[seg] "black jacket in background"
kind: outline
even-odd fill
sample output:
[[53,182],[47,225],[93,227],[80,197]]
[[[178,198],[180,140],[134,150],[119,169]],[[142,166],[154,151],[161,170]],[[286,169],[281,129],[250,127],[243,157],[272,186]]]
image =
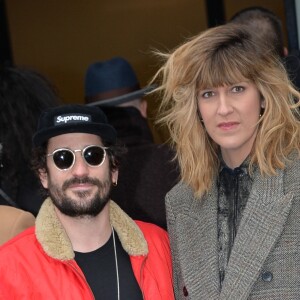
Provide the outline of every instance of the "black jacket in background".
[[[17,188],[13,188],[8,180],[3,180],[3,182],[0,182],[0,187],[5,195],[5,198],[1,192],[0,196],[0,205],[7,205],[19,208],[29,212],[36,216],[43,202],[44,202],[45,196],[42,191],[43,189],[39,179],[25,162],[20,168],[20,173],[16,175],[18,178],[18,184]],[[10,200],[5,200],[7,196]]]
[[101,107],[107,116],[110,123],[114,126],[117,131],[119,141],[125,144],[128,150],[121,164],[119,171],[118,185],[113,189],[111,198],[134,219],[153,223],[166,229],[165,200],[166,193],[178,182],[179,176],[179,170],[177,164],[172,161],[174,154],[168,145],[158,145],[154,143],[147,121],[135,107]]
[[291,80],[298,91],[300,91],[300,51],[298,50],[299,51],[293,50],[288,56],[284,57],[283,62],[287,71],[289,75],[290,80]]

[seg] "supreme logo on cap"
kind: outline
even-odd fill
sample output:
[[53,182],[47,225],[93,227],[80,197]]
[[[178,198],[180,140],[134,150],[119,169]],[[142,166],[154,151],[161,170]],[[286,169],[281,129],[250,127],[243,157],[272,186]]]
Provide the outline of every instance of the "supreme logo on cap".
[[86,114],[78,114],[74,113],[72,114],[68,114],[60,115],[55,117],[54,124],[55,126],[60,125],[74,123],[78,123],[82,122],[83,123],[87,122],[91,122],[91,116]]

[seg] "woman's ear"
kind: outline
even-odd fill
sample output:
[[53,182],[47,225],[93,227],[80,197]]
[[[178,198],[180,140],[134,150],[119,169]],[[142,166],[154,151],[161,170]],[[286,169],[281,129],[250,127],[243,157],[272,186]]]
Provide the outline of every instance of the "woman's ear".
[[42,184],[45,189],[48,189],[48,175],[45,169],[40,169],[39,172],[39,177]]

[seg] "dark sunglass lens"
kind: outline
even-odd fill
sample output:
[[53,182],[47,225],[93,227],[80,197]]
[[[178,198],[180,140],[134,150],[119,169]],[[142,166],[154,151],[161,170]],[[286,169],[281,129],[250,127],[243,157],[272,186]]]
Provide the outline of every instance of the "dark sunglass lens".
[[89,165],[93,166],[97,166],[101,164],[103,162],[105,155],[104,149],[103,149],[100,147],[95,146],[91,146],[91,147],[86,148],[83,154],[84,156],[84,158]]
[[68,150],[62,150],[58,151],[53,154],[53,158],[54,162],[59,169],[67,169],[71,167],[73,163],[74,157],[72,152]]

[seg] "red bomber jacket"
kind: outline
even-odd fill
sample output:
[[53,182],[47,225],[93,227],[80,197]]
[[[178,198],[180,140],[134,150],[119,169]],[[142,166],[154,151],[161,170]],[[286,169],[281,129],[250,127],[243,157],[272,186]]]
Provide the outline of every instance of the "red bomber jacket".
[[[74,254],[70,240],[56,215],[52,201],[49,197],[42,206],[36,220],[36,226],[28,229],[0,247],[0,299],[10,300],[15,299],[45,299],[50,300],[54,299],[75,300],[83,299],[87,300],[95,298],[81,270],[74,260]],[[172,277],[171,257],[168,236],[164,230],[155,225],[138,221],[134,221],[121,210],[114,202],[110,200],[110,217],[111,223],[118,235],[125,251],[129,254],[134,273],[142,291],[145,300],[174,300]]]

